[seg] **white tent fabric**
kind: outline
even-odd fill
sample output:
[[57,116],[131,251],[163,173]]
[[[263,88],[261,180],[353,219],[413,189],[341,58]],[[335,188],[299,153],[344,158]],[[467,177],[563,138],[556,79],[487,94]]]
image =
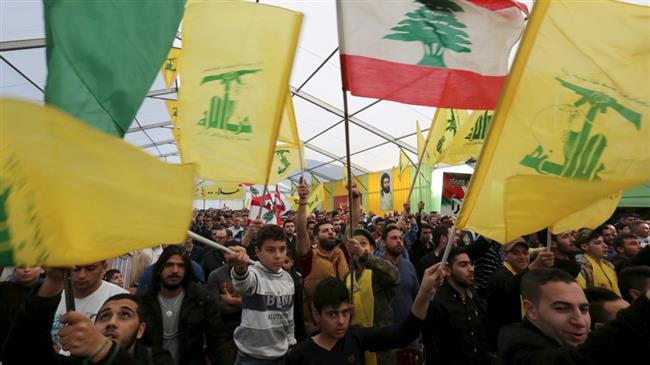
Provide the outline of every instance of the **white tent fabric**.
[[[345,138],[342,114],[343,107],[336,21],[335,0],[269,1],[262,0],[262,3],[280,6],[304,13],[303,25],[290,83],[300,136],[306,146],[305,157],[308,161],[308,168],[317,176],[327,181],[341,178],[343,170],[340,161],[345,161]],[[355,175],[390,168],[398,164],[399,147],[403,148],[413,161],[417,161],[415,128],[416,120],[427,128],[436,109],[358,97],[348,96],[349,111],[353,116],[350,127],[352,163]],[[15,97],[42,102],[46,76],[44,28],[41,1],[0,1],[0,97]],[[129,142],[169,162],[180,162],[164,100],[176,97],[175,90],[166,90],[161,76],[158,76],[124,139]],[[532,1],[523,1],[532,9]]]

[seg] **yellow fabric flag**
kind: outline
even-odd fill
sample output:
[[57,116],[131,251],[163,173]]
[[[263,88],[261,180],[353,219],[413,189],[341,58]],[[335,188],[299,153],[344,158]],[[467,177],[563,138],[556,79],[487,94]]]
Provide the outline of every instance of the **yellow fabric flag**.
[[[178,100],[166,100],[165,102],[170,118],[172,125],[172,133],[176,142],[177,149],[178,149],[180,153],[180,150],[181,141],[180,143],[181,135],[180,128],[178,122]],[[182,159],[182,152],[181,157]]]
[[401,180],[401,178],[403,173],[409,166],[410,165],[409,160],[404,151],[400,148],[399,163],[399,171],[398,175]]
[[289,93],[285,100],[281,123],[280,128],[278,135],[278,142],[297,145],[301,142],[300,141],[296,121],[291,94]]
[[[427,141],[422,133],[419,123],[419,121],[416,121],[417,144],[418,159],[422,160],[422,163],[426,164],[430,161],[431,157],[429,152],[427,148]],[[434,118],[435,121],[435,115]]]
[[493,111],[475,111],[470,115],[463,116],[463,111],[459,111],[459,118],[458,132],[454,138],[449,138],[443,146],[443,150],[440,162],[451,165],[461,164],[471,158],[478,158],[484,142],[487,131],[491,122]]
[[613,212],[622,190],[636,186],[650,179],[650,109],[650,75],[647,68],[650,61],[647,33],[650,15],[646,7],[615,2],[537,1],[523,39],[500,104],[497,109],[457,223],[457,228],[471,228],[488,237],[501,242],[548,227],[555,233],[582,227],[593,227],[607,219]]
[[293,173],[299,170],[302,164],[304,167],[304,162],[300,164],[300,157],[304,155],[304,148],[302,142],[298,145],[290,144],[278,144],[274,152],[274,157],[272,161],[272,165],[269,178],[268,179],[268,184],[275,184],[288,178]]
[[163,64],[162,69],[163,76],[167,90],[171,87],[176,78],[179,66],[179,61],[181,50],[180,48],[173,48],[173,46],[170,50],[168,55]]
[[183,49],[180,73],[183,83],[179,93],[179,122],[182,134],[180,151],[183,155],[183,161],[199,163],[199,177],[214,181],[265,183],[270,174],[283,108],[287,94],[289,78],[303,14],[277,7],[247,2],[222,2],[217,5],[211,2],[191,0],[187,2],[183,24]]
[[[324,200],[324,183],[319,183],[314,187],[310,189],[310,193],[307,199],[307,207],[306,205],[307,214],[309,214],[321,204]],[[289,196],[288,199],[293,211],[298,209],[299,196]]]
[[435,165],[441,162],[452,142],[458,139],[458,133],[461,128],[467,124],[469,113],[465,110],[438,108],[435,113],[429,133],[427,148],[428,153],[427,158],[423,162],[430,165]]
[[0,116],[2,135],[0,139],[0,257],[0,266],[13,265],[33,266],[37,265],[60,266],[91,263],[157,244],[182,242],[190,223],[192,206],[194,169],[192,165],[167,164],[118,138],[103,133],[54,108],[21,101],[0,99]]

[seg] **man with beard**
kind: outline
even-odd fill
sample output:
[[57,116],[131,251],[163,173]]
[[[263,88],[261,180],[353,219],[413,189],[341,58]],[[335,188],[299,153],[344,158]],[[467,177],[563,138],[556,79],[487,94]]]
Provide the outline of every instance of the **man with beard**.
[[31,295],[23,313],[18,317],[9,337],[7,345],[7,356],[4,360],[6,364],[77,364],[100,363],[105,365],[120,364],[174,364],[169,352],[161,348],[148,348],[139,342],[147,326],[138,314],[139,300],[131,294],[117,294],[107,299],[100,308],[93,324],[90,319],[83,314],[75,311],[66,312],[59,320],[66,325],[59,331],[60,341],[63,349],[70,352],[72,357],[63,356],[54,351],[49,333],[53,316],[63,290],[63,269],[48,269],[46,278],[38,290]]
[[451,248],[448,265],[445,269],[447,277],[443,284],[438,290],[429,308],[425,325],[422,334],[426,361],[426,365],[443,364],[488,364],[486,331],[481,319],[482,315],[478,296],[474,287],[474,268],[468,254],[461,249]]
[[[304,279],[304,297],[305,331],[308,335],[314,332],[317,328],[311,316],[311,304],[315,287],[323,278],[334,277],[342,281],[349,269],[343,251],[337,247],[336,235],[332,224],[324,221],[316,222],[313,228],[314,242],[317,246],[312,249],[307,227],[307,215],[306,206],[309,192],[305,181],[301,178],[298,188],[299,201],[298,206],[296,227],[297,231],[297,249],[300,260],[301,273]],[[353,190],[353,199],[360,200],[360,194]]]
[[399,276],[399,285],[395,291],[395,297],[392,304],[393,318],[393,323],[398,323],[404,321],[408,316],[411,306],[419,288],[419,282],[417,277],[415,268],[411,262],[403,256],[404,251],[404,247],[400,232],[396,226],[389,226],[385,228],[386,233],[383,238],[385,248],[383,257],[393,264],[398,270]]
[[525,241],[520,237],[503,246],[504,256],[504,265],[495,271],[488,282],[487,299],[488,328],[490,352],[496,352],[498,334],[501,328],[508,324],[521,321],[523,317],[523,307],[519,288],[521,279],[526,272],[543,267],[553,267],[554,257],[553,252],[539,252],[535,260],[530,264],[529,248]]
[[[554,267],[568,272],[573,278],[578,278],[579,275],[581,280],[583,279],[580,275],[581,265],[577,262],[575,257],[578,252],[578,250],[575,244],[575,237],[572,231],[567,231],[557,234],[551,234],[551,250],[554,254],[555,258],[554,263]],[[547,242],[547,231],[543,230],[538,233],[538,237],[540,238],[540,242]]]
[[180,246],[167,246],[154,266],[152,285],[142,299],[141,314],[144,321],[149,325],[143,339],[145,343],[154,346],[161,346],[170,351],[176,364],[191,365],[203,365],[207,356],[213,365],[233,363],[232,355],[227,345],[227,330],[221,320],[220,312],[215,298],[192,281],[193,276],[191,261]]
[[392,200],[390,176],[388,173],[383,173],[381,176],[381,181],[380,208],[385,211],[392,210],[393,206],[393,202]]

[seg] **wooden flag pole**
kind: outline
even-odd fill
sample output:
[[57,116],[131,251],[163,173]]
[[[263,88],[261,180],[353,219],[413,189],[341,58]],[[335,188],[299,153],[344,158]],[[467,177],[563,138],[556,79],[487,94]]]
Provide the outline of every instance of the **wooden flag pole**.
[[[348,210],[349,211],[348,218],[348,225],[350,225],[352,221],[352,207],[353,203],[352,188],[352,174],[351,167],[350,144],[349,119],[348,110],[347,92],[344,88],[343,91],[344,123],[345,131],[346,153],[346,167],[347,171],[348,205],[349,203]],[[354,272],[353,266],[354,266],[352,255],[348,252],[350,267],[350,305],[353,305],[353,295],[355,283]],[[352,238],[353,227],[349,226],[347,239]]]
[[552,241],[551,234],[551,227],[548,227],[547,230],[547,244],[546,251],[550,252],[551,250],[551,245]]
[[260,208],[258,212],[256,220],[257,219],[258,221],[261,217],[262,211],[263,205],[264,207],[265,197],[266,196],[268,189],[268,177],[267,179],[267,183],[265,183],[265,184],[262,196],[260,203]]
[[[412,183],[407,197],[406,202],[410,202],[410,200],[418,175],[420,172],[422,161],[427,149],[428,145],[431,135],[431,131],[433,127],[433,125],[431,125],[429,131],[425,140],[424,149],[423,147],[422,155],[419,156],[419,158],[415,175],[414,175]],[[433,118],[434,122],[435,121],[439,112],[440,108],[437,108]]]

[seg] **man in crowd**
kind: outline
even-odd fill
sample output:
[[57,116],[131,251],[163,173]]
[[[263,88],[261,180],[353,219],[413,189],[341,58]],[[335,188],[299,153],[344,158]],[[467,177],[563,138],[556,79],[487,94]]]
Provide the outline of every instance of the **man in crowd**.
[[295,257],[296,253],[296,247],[297,237],[296,232],[295,221],[291,219],[286,219],[283,223],[283,228],[285,233],[285,237],[287,244],[288,249]]
[[[315,224],[313,230],[314,240],[316,247],[312,249],[307,229],[307,214],[306,210],[308,191],[305,181],[301,179],[298,187],[299,203],[297,215],[297,226],[298,252],[300,259],[300,266],[304,280],[305,331],[308,335],[316,330],[315,324],[311,318],[311,302],[316,285],[324,278],[333,277],[343,280],[349,268],[343,252],[338,246],[335,233],[332,224],[322,221]],[[360,194],[353,191],[353,199],[360,199]]]
[[497,340],[500,329],[505,325],[521,321],[523,317],[523,308],[520,293],[520,285],[521,279],[526,272],[542,267],[552,267],[554,262],[554,256],[552,252],[543,251],[538,253],[534,261],[530,263],[529,249],[525,241],[520,237],[503,246],[504,264],[491,277],[488,284],[487,294],[488,328],[490,351],[496,352]]
[[238,216],[234,216],[232,220],[233,220],[233,225],[229,228],[228,228],[232,234],[232,237],[236,238],[241,239],[242,236],[245,229],[243,226],[243,221],[242,217]]
[[615,237],[613,244],[617,252],[617,255],[611,262],[614,266],[616,272],[618,273],[628,261],[639,253],[641,249],[640,243],[637,237],[631,234],[621,233]]
[[[438,225],[435,229],[431,229],[428,225],[422,223],[422,228],[420,232],[420,242],[429,245],[429,249],[425,255],[418,260],[416,262],[415,266],[418,279],[421,279],[423,274],[426,269],[441,260],[445,247],[446,247],[451,230],[449,226],[445,225]],[[413,246],[415,249],[417,241]],[[413,263],[413,256],[411,256],[411,260]],[[416,255],[415,251],[412,255]]]
[[117,269],[122,273],[124,280],[123,288],[128,290],[133,293],[137,290],[142,273],[152,263],[150,255],[141,250],[135,250],[116,257],[109,261],[107,267],[111,269]]
[[139,303],[137,298],[130,294],[119,294],[109,297],[100,307],[93,323],[83,314],[76,311],[67,312],[59,319],[64,326],[59,333],[62,347],[74,357],[68,357],[57,354],[53,349],[50,335],[51,319],[63,291],[63,269],[49,269],[46,278],[36,293],[31,296],[24,313],[19,316],[7,344],[7,348],[11,348],[5,359],[5,364],[82,364],[91,363],[107,365],[156,364],[169,365],[173,364],[170,353],[161,348],[148,348],[139,342],[147,326],[138,315]]
[[184,247],[187,253],[193,261],[197,263],[201,263],[203,257],[205,252],[204,248],[194,244],[194,240],[191,237],[187,236],[184,243]]
[[[573,278],[577,278],[581,271],[582,267],[576,260],[576,255],[578,250],[575,244],[575,237],[571,231],[566,231],[558,234],[551,234],[551,250],[554,254],[555,259],[554,263],[554,267],[565,271],[570,274]],[[538,234],[541,242],[546,242],[547,231],[545,229]]]
[[619,282],[619,287],[623,298],[630,303],[633,303],[638,298],[642,296],[644,292],[650,290],[650,266],[642,265],[638,266],[632,266],[624,269],[618,274]]
[[[107,269],[107,265],[106,261],[102,261],[80,266],[75,266],[72,271],[72,284],[75,306],[76,311],[90,318],[94,318],[102,305],[108,298],[114,295],[128,292],[127,290],[116,285],[103,280],[103,277]],[[54,320],[52,324],[52,331],[53,343],[58,347],[58,338],[59,330],[63,328],[60,318],[66,313],[65,302],[65,293],[62,293],[60,301],[55,313]]]
[[613,265],[604,259],[608,251],[607,247],[602,238],[602,233],[598,230],[592,230],[586,229],[581,231],[578,238],[580,247],[584,253],[576,258],[582,265],[582,269],[581,274],[585,281],[584,284],[579,282],[584,288],[595,287],[605,288],[613,291],[620,296],[617,277]]
[[479,299],[474,288],[474,268],[468,254],[461,249],[451,248],[448,265],[445,269],[447,278],[443,284],[438,290],[429,308],[425,326],[422,333],[422,337],[427,365],[442,364],[487,364],[487,338],[484,324],[481,318],[483,314],[479,304]]
[[148,326],[143,341],[152,346],[161,346],[170,351],[176,364],[191,365],[204,364],[206,355],[213,365],[222,364],[232,364],[232,357],[227,345],[227,331],[221,320],[219,308],[214,297],[193,282],[191,260],[183,252],[183,248],[176,246],[168,246],[154,265],[152,285],[142,299],[141,316]]
[[499,339],[499,364],[541,365],[604,364],[613,364],[621,362],[623,352],[626,358],[635,359],[647,358],[647,345],[650,338],[650,289],[628,308],[620,311],[615,319],[605,325],[600,329],[589,332],[590,325],[589,304],[583,291],[570,274],[563,270],[553,269],[530,270],[522,279],[521,288],[526,314],[525,319],[520,323],[510,325],[502,329]]
[[[201,261],[200,261],[202,270],[207,280],[207,277],[211,272],[220,267],[226,262],[222,252],[210,246],[205,252]],[[225,246],[227,241],[233,234],[223,226],[219,225],[212,228],[210,235],[211,240]]]
[[614,319],[619,311],[630,306],[630,304],[615,293],[610,290],[603,288],[594,287],[585,289],[585,295],[589,303],[589,313],[591,321],[590,329],[593,330],[601,328],[608,322]]
[[639,239],[640,244],[642,248],[650,245],[650,225],[644,221],[635,221],[631,226],[632,233]]

